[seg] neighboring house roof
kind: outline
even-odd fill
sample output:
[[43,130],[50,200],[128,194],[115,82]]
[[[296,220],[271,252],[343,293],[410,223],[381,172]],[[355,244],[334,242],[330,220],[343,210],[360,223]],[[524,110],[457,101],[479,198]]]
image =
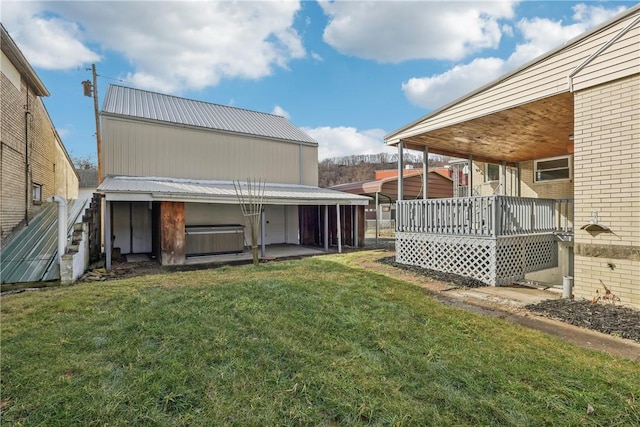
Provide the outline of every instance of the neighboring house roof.
[[13,65],[20,73],[27,82],[34,94],[38,96],[49,96],[50,94],[45,86],[29,63],[28,61],[9,34],[5,27],[0,22],[0,44],[1,50],[7,57],[11,61]]
[[317,145],[315,140],[281,116],[205,102],[115,85],[109,85],[104,101],[102,113],[105,116],[117,116],[170,123],[175,124],[277,139]]
[[[231,204],[238,204],[236,193],[233,181],[215,181],[182,179],[162,177],[147,177],[107,176],[97,189],[105,194],[106,200],[120,201],[180,201],[214,203]],[[370,198],[317,187],[286,184],[266,183],[264,187],[263,205],[367,205]],[[241,183],[246,190],[246,183]]]
[[483,86],[385,136],[385,142],[389,145],[403,143],[406,148],[420,150],[426,146],[431,152],[458,157],[466,157],[469,153],[479,160],[516,162],[569,154],[568,140],[573,131],[574,98],[572,92],[640,72],[640,5],[636,5],[578,37]]
[[76,169],[76,171],[79,176],[79,186],[82,188],[96,188],[98,185],[97,168],[90,168],[88,169]]
[[[388,176],[380,179],[369,181],[342,184],[330,187],[333,190],[362,195],[373,196],[377,193],[388,199],[392,202],[397,200],[397,184],[398,180],[396,171],[395,176]],[[429,198],[448,198],[453,197],[453,184],[451,179],[443,176],[435,171],[430,171],[428,183],[429,187],[428,192]],[[403,198],[408,199],[422,197],[422,170],[405,170],[403,174]]]

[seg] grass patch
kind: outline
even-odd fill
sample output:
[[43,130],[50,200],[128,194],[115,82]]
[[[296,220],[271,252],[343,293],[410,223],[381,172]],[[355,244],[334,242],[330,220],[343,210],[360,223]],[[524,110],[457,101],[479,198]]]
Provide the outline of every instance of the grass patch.
[[[338,425],[353,424],[400,425],[640,425],[640,370],[638,364],[566,344],[551,337],[498,320],[481,317],[432,301],[419,287],[351,266],[348,257],[331,256],[296,261],[147,276],[2,297],[2,422],[11,425],[112,425]],[[596,410],[587,415],[589,404]]]

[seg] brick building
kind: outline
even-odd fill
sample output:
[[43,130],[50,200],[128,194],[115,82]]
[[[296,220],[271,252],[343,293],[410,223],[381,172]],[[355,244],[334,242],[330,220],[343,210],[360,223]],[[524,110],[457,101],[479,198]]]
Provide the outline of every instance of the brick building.
[[4,27],[0,24],[1,36],[0,81],[0,141],[1,145],[0,164],[0,209],[1,231],[0,236],[3,240],[22,224],[27,224],[52,195],[59,195],[68,199],[76,199],[78,194],[78,178],[70,158],[56,130],[42,101],[42,97],[49,96],[49,92]]
[[640,305],[640,6],[636,5],[595,28],[486,85],[388,135],[385,143],[398,147],[400,159],[405,149],[456,157],[468,162],[471,193],[438,207],[432,202],[400,201],[396,245],[397,257],[408,264],[427,265],[475,277],[494,285],[525,278],[557,282],[573,276],[575,297],[591,298],[608,288],[625,304]]

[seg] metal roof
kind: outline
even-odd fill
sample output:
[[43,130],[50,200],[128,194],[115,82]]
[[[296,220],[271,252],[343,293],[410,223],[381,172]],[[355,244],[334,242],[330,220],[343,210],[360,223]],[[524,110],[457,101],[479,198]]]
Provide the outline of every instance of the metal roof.
[[[17,283],[55,280],[60,278],[59,263],[56,262],[57,256],[57,219],[58,211],[56,203],[46,203],[42,210],[30,221],[29,225],[24,228],[2,247],[2,254],[0,261],[0,283]],[[71,233],[73,225],[84,210],[88,200],[71,200],[67,206],[67,233]]]
[[[392,201],[397,201],[397,185],[398,177],[396,175],[382,178],[377,180],[356,182],[341,184],[330,187],[330,189],[355,194],[375,196],[376,192]],[[428,198],[445,198],[452,197],[452,180],[442,175],[435,171],[430,171],[428,177],[428,183],[429,187],[428,194]],[[410,198],[421,197],[422,191],[422,170],[405,171],[403,176],[405,184],[403,190],[403,198]]]
[[110,84],[104,100],[102,114],[150,120],[222,131],[238,133],[317,145],[315,140],[281,116],[205,102]]
[[[136,200],[177,201],[187,201],[213,203],[238,204],[233,181],[217,181],[197,180],[157,177],[108,176],[98,187],[98,191],[105,193],[106,200],[121,200],[132,201]],[[271,183],[265,183],[263,204],[275,205],[367,205],[370,199],[366,197],[328,189],[312,186]],[[241,183],[246,190],[246,182]]]

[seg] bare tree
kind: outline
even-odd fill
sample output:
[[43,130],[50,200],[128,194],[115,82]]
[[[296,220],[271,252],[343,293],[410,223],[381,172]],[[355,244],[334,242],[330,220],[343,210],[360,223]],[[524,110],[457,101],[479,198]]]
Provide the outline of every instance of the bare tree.
[[250,228],[251,232],[251,239],[253,259],[253,265],[258,265],[259,261],[258,250],[258,233],[260,228],[265,186],[265,182],[261,180],[252,180],[248,179],[244,185],[239,181],[234,181],[234,187],[238,200],[240,204],[245,221]]

